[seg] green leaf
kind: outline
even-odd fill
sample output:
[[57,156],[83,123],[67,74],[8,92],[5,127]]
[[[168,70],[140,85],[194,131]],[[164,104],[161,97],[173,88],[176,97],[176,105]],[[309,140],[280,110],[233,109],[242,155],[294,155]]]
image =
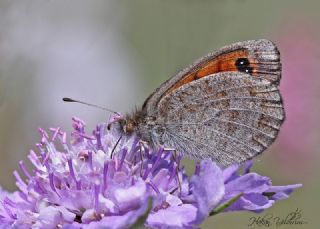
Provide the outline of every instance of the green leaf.
[[239,194],[222,204],[217,207],[212,211],[211,211],[209,215],[212,216],[222,212],[227,208],[230,206],[240,198],[243,194],[244,193],[241,193]]

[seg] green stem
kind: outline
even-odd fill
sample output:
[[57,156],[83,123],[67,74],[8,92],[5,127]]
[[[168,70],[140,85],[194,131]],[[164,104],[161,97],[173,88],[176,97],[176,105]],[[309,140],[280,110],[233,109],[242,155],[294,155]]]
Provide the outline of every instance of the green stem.
[[222,212],[223,211],[230,206],[239,199],[240,199],[240,197],[244,194],[242,193],[239,194],[222,204],[217,207],[212,211],[211,211],[209,215],[212,216]]
[[149,214],[152,209],[152,200],[153,199],[149,198],[148,203],[148,207],[144,215],[140,217],[137,221],[131,228],[134,229],[140,229],[145,228],[144,225]]

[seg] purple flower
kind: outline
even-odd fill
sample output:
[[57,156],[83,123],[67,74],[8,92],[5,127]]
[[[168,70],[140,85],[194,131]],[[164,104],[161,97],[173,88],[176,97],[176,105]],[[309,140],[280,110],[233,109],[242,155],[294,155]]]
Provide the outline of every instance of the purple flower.
[[273,186],[270,178],[262,176],[254,172],[250,172],[250,168],[252,167],[252,162],[250,161],[245,164],[243,169],[243,173],[239,175],[240,165],[235,165],[231,166],[223,171],[224,182],[225,186],[225,194],[222,201],[226,201],[240,194],[242,194],[240,198],[236,201],[229,207],[224,211],[232,211],[247,210],[256,212],[260,212],[267,208],[271,207],[275,202],[276,200],[280,200],[287,199],[292,191],[297,188],[303,186],[299,184],[283,186]]
[[185,177],[182,179],[181,190],[177,195],[172,195],[169,193],[162,193],[157,196],[153,210],[147,219],[147,226],[154,228],[193,228],[192,225],[197,225],[203,222],[205,218],[207,218],[211,210],[213,210],[219,203],[222,199],[224,192],[224,188],[221,169],[210,161],[202,161],[200,165],[197,166],[195,174],[190,181]]
[[85,129],[85,124],[80,120],[74,117],[71,144],[67,144],[66,133],[59,128],[50,128],[50,134],[40,128],[41,140],[37,145],[38,153],[31,151],[28,157],[34,167],[32,172],[27,170],[23,162],[19,162],[19,166],[24,178],[15,170],[14,174],[19,191],[10,194],[0,189],[0,228],[18,227],[23,228],[102,228],[127,228],[142,220],[145,225],[152,228],[192,228],[201,223],[217,209],[222,209],[223,204],[242,192],[242,197],[225,210],[244,210],[259,211],[271,206],[276,200],[285,199],[299,185],[287,186],[272,186],[270,179],[254,173],[249,173],[249,168],[241,175],[237,174],[239,166],[231,166],[223,171],[211,161],[205,160],[197,164],[194,176],[188,177],[180,164],[181,156],[175,157],[173,152],[161,149],[154,152],[136,138],[118,140],[117,134],[107,131],[107,123],[99,124],[92,134],[86,134]]

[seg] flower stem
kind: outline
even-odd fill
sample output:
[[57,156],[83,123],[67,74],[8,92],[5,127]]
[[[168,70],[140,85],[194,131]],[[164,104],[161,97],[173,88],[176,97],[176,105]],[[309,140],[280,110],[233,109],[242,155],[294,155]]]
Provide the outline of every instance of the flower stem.
[[212,216],[222,212],[227,208],[230,206],[239,199],[240,199],[240,197],[244,194],[242,193],[239,194],[222,204],[217,207],[212,211],[211,211],[209,215]]
[[137,221],[131,228],[134,229],[138,229],[145,228],[144,225],[152,209],[153,202],[151,198],[149,198],[148,201],[148,206],[146,211],[144,215],[140,217]]

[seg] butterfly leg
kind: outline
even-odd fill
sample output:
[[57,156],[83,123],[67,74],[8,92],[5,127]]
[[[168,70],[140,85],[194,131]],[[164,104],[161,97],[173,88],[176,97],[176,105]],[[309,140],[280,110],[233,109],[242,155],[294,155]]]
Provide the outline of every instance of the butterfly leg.
[[144,159],[143,152],[143,147],[146,142],[145,142],[141,140],[140,139],[139,144],[140,160],[141,160],[140,164],[141,162],[140,167],[140,175],[142,178],[143,174],[142,175],[143,168],[143,163]]
[[178,159],[177,152],[177,150],[173,148],[164,148],[164,151],[168,151],[173,152],[172,154],[172,158],[176,164],[177,165],[176,168],[176,180],[178,184],[178,187],[173,190],[172,193],[173,193],[178,189],[180,192],[181,194],[182,188],[179,176],[179,170],[180,172],[179,168],[180,162]]

